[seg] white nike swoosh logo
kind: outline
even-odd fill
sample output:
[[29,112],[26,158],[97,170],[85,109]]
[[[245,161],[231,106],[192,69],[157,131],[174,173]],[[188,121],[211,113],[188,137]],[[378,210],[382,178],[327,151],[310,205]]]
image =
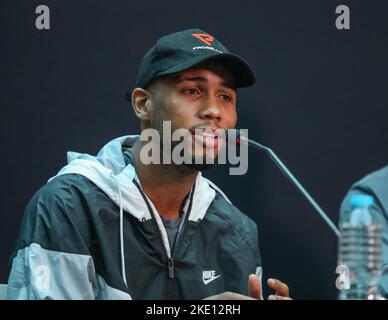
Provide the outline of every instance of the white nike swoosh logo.
[[221,276],[222,275],[217,275],[219,276],[215,276],[211,278],[204,280],[206,279],[203,279],[203,283],[206,285],[213,281]]

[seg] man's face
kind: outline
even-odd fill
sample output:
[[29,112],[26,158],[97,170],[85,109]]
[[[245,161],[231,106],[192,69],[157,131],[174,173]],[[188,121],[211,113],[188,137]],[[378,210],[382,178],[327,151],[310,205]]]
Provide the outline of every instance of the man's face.
[[[233,77],[227,69],[218,64],[213,63],[204,65],[184,71],[176,75],[163,79],[158,80],[151,88],[152,102],[150,126],[156,129],[162,134],[162,129],[163,121],[171,121],[171,127],[172,131],[182,128],[190,130],[192,138],[190,142],[192,145],[190,149],[192,153],[191,157],[203,157],[216,158],[219,151],[225,142],[217,137],[211,134],[212,131],[219,129],[227,130],[235,127],[237,119],[236,110],[236,99],[237,97]],[[199,166],[198,169],[204,169],[208,166]],[[180,142],[172,142],[173,147]]]

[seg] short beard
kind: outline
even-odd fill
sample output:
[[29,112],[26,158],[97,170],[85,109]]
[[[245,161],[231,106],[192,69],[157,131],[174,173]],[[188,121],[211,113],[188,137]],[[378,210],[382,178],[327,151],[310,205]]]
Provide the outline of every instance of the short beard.
[[[173,165],[182,167],[189,170],[190,172],[197,171],[205,171],[210,168],[216,165],[217,163],[217,156],[214,158],[213,163],[206,163],[206,156],[204,153],[203,156],[202,163],[196,163],[196,159],[195,155],[193,155],[190,163],[187,163],[183,162],[183,163],[178,165],[173,163]],[[180,142],[178,141],[171,141],[171,143],[172,151]],[[161,147],[163,148],[163,143],[161,143]]]
[[200,171],[204,171],[207,170],[212,167],[216,166],[218,163],[218,156],[217,152],[213,149],[209,149],[203,148],[203,152],[202,156],[196,157],[194,153],[192,156],[191,163],[188,164],[184,163],[184,165],[194,170]]
[[184,163],[181,165],[183,165],[191,170],[196,171],[205,171],[210,168],[216,165],[216,161],[215,163],[211,163],[205,164],[207,163],[199,164],[194,163],[188,164]]

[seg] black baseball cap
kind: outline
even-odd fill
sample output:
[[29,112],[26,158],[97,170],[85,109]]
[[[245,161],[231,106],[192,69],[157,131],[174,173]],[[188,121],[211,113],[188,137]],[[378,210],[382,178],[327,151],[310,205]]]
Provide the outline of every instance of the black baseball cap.
[[218,61],[223,65],[232,73],[237,87],[247,87],[255,84],[255,76],[253,70],[245,60],[239,56],[230,52],[225,46],[214,37],[201,29],[189,29],[180,32],[174,33],[161,37],[156,43],[144,56],[141,62],[136,83],[136,87],[145,88],[154,80],[162,76],[173,74],[186,70],[204,62],[211,61]]

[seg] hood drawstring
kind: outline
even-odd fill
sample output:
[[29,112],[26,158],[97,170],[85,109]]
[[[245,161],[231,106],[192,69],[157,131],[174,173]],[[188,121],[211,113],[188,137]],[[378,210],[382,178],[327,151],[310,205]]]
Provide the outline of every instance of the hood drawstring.
[[115,179],[117,186],[119,196],[120,214],[120,250],[121,262],[121,266],[122,278],[126,286],[127,286],[126,273],[125,263],[124,246],[123,217],[123,211],[122,194],[121,189],[119,183],[117,179]]
[[[119,268],[124,284],[128,287],[126,276],[126,271],[124,239],[124,209],[126,214],[133,216],[142,221],[152,219],[152,215],[146,201],[145,207],[137,197],[132,197],[131,191],[132,183],[136,184],[137,178],[134,161],[131,160],[132,153],[131,149],[140,136],[126,136],[114,139],[108,143],[99,151],[97,156],[89,155],[85,153],[68,152],[68,164],[64,167],[53,177],[48,180],[50,181],[56,177],[67,174],[76,174],[81,175],[89,180],[105,193],[120,210],[119,223],[119,257],[120,261]],[[198,221],[203,218],[216,195],[215,186],[211,187],[207,181],[202,175],[197,175],[196,185],[201,195],[193,213],[187,214],[187,219],[194,221]],[[163,243],[170,250],[167,234],[163,233]],[[157,223],[163,230],[163,224],[160,218]]]

